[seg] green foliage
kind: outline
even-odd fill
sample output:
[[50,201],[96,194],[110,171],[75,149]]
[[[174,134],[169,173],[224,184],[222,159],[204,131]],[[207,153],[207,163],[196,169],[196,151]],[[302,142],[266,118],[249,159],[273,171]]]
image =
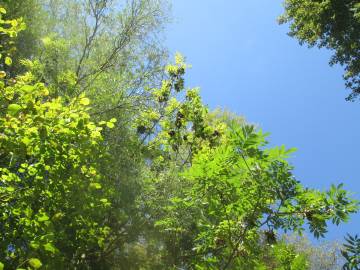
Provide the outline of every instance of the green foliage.
[[[38,34],[38,40],[43,39],[33,57],[40,60],[43,66],[39,74],[42,80],[59,88],[55,94],[75,96],[84,91],[94,102],[93,109],[102,113],[122,107],[129,100],[124,100],[128,93],[137,97],[141,96],[143,86],[159,82],[157,78],[162,70],[163,61],[166,57],[166,53],[159,40],[161,30],[168,21],[168,5],[166,0],[135,0],[127,1],[89,0],[73,0],[69,1],[59,0],[26,0],[26,2],[35,1],[42,9],[39,13],[43,21]],[[69,88],[62,85],[64,79],[63,75],[70,71],[75,75],[77,89]],[[23,8],[25,14],[31,12],[31,8]]]
[[12,65],[12,61],[11,57],[16,51],[15,41],[18,34],[26,28],[25,24],[22,19],[8,19],[4,18],[7,13],[6,9],[0,5],[0,31],[2,35],[0,42],[0,70],[1,68],[0,78],[5,77],[6,73],[6,69]]
[[187,67],[182,56],[178,53],[175,58],[175,64],[169,65],[165,68],[168,79],[163,80],[160,88],[150,89],[151,99],[151,106],[149,110],[143,112],[135,122],[135,126],[138,132],[146,143],[147,148],[157,151],[160,155],[154,158],[154,169],[158,161],[160,166],[162,162],[174,162],[181,166],[191,163],[192,155],[204,147],[209,146],[215,146],[219,141],[225,125],[220,121],[213,117],[212,119],[208,112],[208,108],[202,103],[198,89],[185,89],[184,82],[184,75]]
[[294,247],[294,246],[284,243],[279,243],[273,247],[273,255],[275,258],[277,262],[278,266],[272,269],[283,270],[305,270],[309,269],[309,264],[305,255],[306,254],[301,254],[297,253]]
[[26,31],[21,31],[13,41],[13,49],[12,53],[13,65],[6,67],[6,71],[12,76],[14,76],[20,73],[25,71],[24,67],[21,65],[20,60],[23,59],[29,59],[33,57],[39,49],[39,39],[46,23],[44,23],[44,18],[41,6],[41,2],[38,0],[11,0],[13,1],[5,0],[0,0],[0,5],[4,7],[7,12],[4,16],[5,18],[10,20],[14,18],[21,18],[22,23],[27,25]]
[[[17,84],[1,86],[1,105],[2,111],[0,119],[1,147],[1,205],[1,230],[4,238],[1,244],[2,257],[12,258],[9,263],[20,262],[30,254],[38,254],[39,258],[50,257],[53,261],[60,260],[68,252],[75,255],[74,259],[95,249],[101,249],[103,245],[101,241],[108,235],[109,229],[105,225],[101,214],[110,206],[106,198],[108,191],[102,189],[104,179],[97,171],[94,157],[101,159],[105,153],[105,149],[102,145],[101,127],[96,126],[91,120],[86,107],[88,102],[86,98],[82,97],[72,100],[66,107],[62,98],[52,99],[47,98],[48,90],[40,83],[30,83],[28,75],[17,78]],[[59,248],[63,253],[58,253]]]
[[343,245],[343,249],[341,252],[343,256],[346,260],[346,262],[343,267],[344,270],[359,270],[360,268],[360,239],[357,235],[353,236],[349,235],[344,239],[346,240],[346,244]]
[[29,264],[32,268],[37,269],[41,268],[42,264],[40,260],[35,258],[31,258],[30,260],[29,258]]
[[[139,235],[143,224],[135,200],[142,191],[143,185],[142,171],[145,163],[141,151],[142,146],[136,132],[130,123],[145,109],[148,92],[143,89],[145,85],[152,86],[158,83],[163,73],[163,64],[167,56],[166,51],[161,44],[161,30],[168,21],[168,8],[167,1],[149,0],[114,1],[100,0],[73,0],[69,1],[59,0],[15,0],[7,5],[12,7],[10,13],[20,16],[29,24],[26,34],[36,39],[34,45],[30,39],[20,44],[19,49],[24,57],[33,61],[22,59],[19,70],[30,70],[35,80],[42,82],[48,87],[50,97],[62,97],[65,104],[84,93],[92,101],[88,113],[104,127],[102,131],[103,140],[102,144],[106,145],[108,154],[105,160],[93,156],[99,173],[109,182],[101,187],[111,188],[111,210],[103,214],[113,231],[104,242],[108,244],[102,253],[102,267],[107,267],[107,264],[119,264],[128,261],[129,256],[127,249],[136,250]],[[118,122],[112,121],[104,122],[100,120],[116,118]],[[138,265],[130,261],[129,266]],[[34,48],[30,52],[25,47]]]
[[286,158],[293,151],[282,148],[274,148],[266,149],[265,135],[257,131],[251,125],[239,126],[235,124],[229,126],[219,145],[215,147],[204,147],[194,156],[191,167],[183,173],[183,181],[188,181],[187,188],[175,197],[171,198],[169,204],[165,208],[166,213],[164,218],[155,224],[180,239],[191,237],[190,246],[180,253],[183,258],[191,258],[189,263],[194,267],[200,269],[235,269],[256,262],[260,233],[259,229],[266,225],[266,235],[269,241],[276,241],[275,230],[302,231],[305,220],[316,237],[324,236],[326,230],[326,222],[331,220],[335,225],[347,220],[349,214],[357,211],[357,202],[353,201],[341,187],[332,186],[327,193],[305,188],[295,179],[291,172],[292,167],[286,162]]
[[[0,228],[2,239],[0,246],[0,258],[7,267],[14,268],[26,264],[37,270],[44,263],[50,267],[62,268],[72,265],[85,265],[96,257],[96,253],[104,249],[104,241],[111,231],[102,215],[112,206],[107,198],[111,195],[111,186],[107,187],[106,180],[98,171],[97,161],[106,157],[106,148],[103,143],[102,128],[92,121],[88,112],[89,99],[82,95],[67,102],[63,98],[49,98],[49,90],[41,83],[36,81],[30,72],[12,79],[2,78],[0,82],[0,189]],[[115,120],[103,124],[111,127]],[[1,31],[6,34],[11,30]],[[9,37],[16,37],[10,32]]]
[[329,64],[339,64],[345,67],[346,72],[344,76],[347,88],[351,89],[352,93],[348,96],[347,100],[354,100],[360,94],[360,65],[359,61],[360,55],[360,6],[357,0],[285,0],[285,11],[284,15],[280,17],[280,23],[290,23],[290,31],[289,35],[298,39],[301,44],[306,43],[310,46],[315,46],[324,47],[333,50],[334,54]]
[[[176,55],[175,62],[163,68],[164,50],[157,43],[157,33],[167,20],[165,1],[131,0],[120,7],[118,2],[103,0],[78,1],[48,0],[5,1],[11,13],[24,19],[0,19],[1,42],[0,105],[0,269],[185,269],[254,269],[303,270],[310,269],[311,263],[306,252],[299,250],[295,244],[278,239],[277,231],[303,232],[305,222],[316,237],[324,236],[329,221],[338,225],[348,219],[350,213],[357,211],[358,205],[340,185],[323,192],[303,187],[292,174],[292,168],[287,159],[295,149],[267,146],[266,135],[236,115],[219,111],[210,112],[201,99],[199,90],[186,87],[184,77],[188,66],[180,54]],[[42,18],[40,29],[35,30],[36,23],[31,13]],[[0,7],[0,13],[4,15],[6,10]],[[26,31],[24,20],[30,24]],[[21,29],[27,34],[18,34]]]
[[[203,105],[196,89],[184,89],[183,84],[183,76],[187,66],[181,56],[177,55],[175,63],[166,68],[168,78],[163,81],[161,87],[150,90],[151,96],[149,110],[141,114],[135,122],[134,126],[145,144],[144,153],[150,166],[147,175],[148,180],[139,204],[149,228],[143,235],[145,242],[140,246],[145,254],[156,251],[162,258],[148,268],[161,266],[166,268],[177,267],[201,269],[257,269],[262,265],[261,238],[265,235],[266,243],[276,243],[276,230],[295,231],[302,232],[306,220],[310,229],[317,238],[325,235],[328,220],[338,224],[348,219],[349,214],[357,211],[357,202],[351,199],[342,186],[332,186],[328,192],[321,192],[303,187],[291,174],[292,167],[286,160],[295,149],[287,149],[283,146],[267,149],[266,135],[247,124],[243,120],[228,114],[209,113],[207,107]],[[309,263],[302,254],[298,254],[289,247],[278,248],[267,252],[279,269],[287,269],[293,263],[292,269],[308,269]],[[263,232],[262,227],[268,228]]]
[[[141,248],[145,254],[149,254],[158,259],[149,262],[149,269],[165,267],[169,267],[180,258],[173,251],[178,243],[154,226],[163,212],[162,207],[168,204],[168,199],[181,190],[181,186],[187,186],[185,182],[180,179],[178,173],[182,168],[190,166],[193,154],[206,145],[216,145],[221,137],[221,127],[224,126],[216,116],[208,114],[208,109],[202,104],[198,89],[185,89],[183,76],[187,67],[182,56],[178,54],[174,64],[170,65],[165,68],[167,76],[161,83],[161,87],[147,90],[149,94],[146,109],[133,121],[133,126],[141,140],[141,149],[147,164],[143,171],[144,185],[144,190],[138,199],[138,209],[145,225],[142,237],[147,240],[137,245],[137,249]],[[166,248],[162,248],[165,244]]]

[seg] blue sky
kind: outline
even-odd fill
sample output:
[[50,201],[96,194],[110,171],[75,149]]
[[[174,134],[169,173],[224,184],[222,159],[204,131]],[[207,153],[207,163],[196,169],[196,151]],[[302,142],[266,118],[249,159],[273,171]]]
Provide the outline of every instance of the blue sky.
[[[332,184],[345,183],[345,188],[352,191],[357,199],[360,199],[360,166],[359,162],[360,144],[360,125],[357,121],[360,117],[360,100],[353,103],[345,101],[348,91],[344,89],[341,67],[330,67],[328,63],[331,52],[314,48],[310,49],[299,45],[297,41],[286,35],[288,29],[286,25],[279,26],[275,20],[283,11],[282,0],[229,0],[225,1],[213,0],[175,0],[173,6],[175,21],[167,30],[167,44],[172,53],[181,52],[192,66],[187,75],[187,85],[191,87],[199,86],[205,103],[212,108],[220,107],[225,108],[244,116],[250,122],[258,124],[264,131],[272,133],[269,139],[272,145],[283,145],[299,148],[290,161],[295,167],[295,176],[307,186],[324,190]],[[360,214],[353,215],[350,222],[339,227],[331,226],[326,239],[341,239],[347,232],[360,233]]]

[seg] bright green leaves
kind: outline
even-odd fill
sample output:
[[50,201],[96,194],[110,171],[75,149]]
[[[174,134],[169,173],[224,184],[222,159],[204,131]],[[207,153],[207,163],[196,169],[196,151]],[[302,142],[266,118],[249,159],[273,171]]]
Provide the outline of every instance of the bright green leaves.
[[[14,47],[14,37],[15,39],[18,33],[26,28],[25,24],[22,19],[21,17],[20,19],[6,20],[2,19],[2,14],[6,14],[6,10],[1,6],[0,7],[0,30],[2,38],[1,37],[0,46],[0,61],[1,61],[0,65],[1,67],[2,63],[7,66],[11,66],[12,64],[11,54],[17,49],[15,48]],[[0,78],[6,77],[2,74]]]
[[114,128],[115,124],[117,121],[115,118],[111,118],[113,119],[110,119],[110,121],[106,122],[106,126],[109,128]]
[[308,260],[304,254],[300,254],[296,252],[294,246],[286,243],[283,241],[271,246],[269,254],[267,256],[271,255],[274,259],[274,262],[269,262],[265,256],[264,263],[268,265],[274,264],[278,266],[276,269],[281,270],[285,270],[289,269],[294,270],[308,270],[310,265]]
[[108,128],[114,128],[115,124],[114,126],[114,123],[110,122],[107,122],[106,124]]
[[327,221],[331,221],[337,225],[348,220],[350,214],[357,212],[359,205],[357,201],[351,198],[349,193],[343,189],[341,184],[336,187],[333,184],[328,192],[322,192],[315,190],[298,188],[296,197],[297,203],[296,205],[288,205],[286,211],[292,211],[300,213],[300,216],[308,222],[310,230],[314,235],[316,237],[323,237],[327,231]]
[[10,104],[8,107],[7,111],[10,115],[15,116],[22,107],[20,105],[16,104]]
[[357,212],[359,204],[359,202],[351,198],[349,192],[343,189],[343,184],[337,185],[339,186],[332,185],[330,189],[326,194],[325,202],[324,206],[329,216],[334,224],[338,225],[342,222],[348,221],[349,215],[347,214]]
[[279,147],[273,147],[275,148],[268,149],[265,151],[269,158],[270,159],[278,160],[280,159],[285,160],[291,157],[291,154],[297,151],[297,149],[295,148],[285,149],[287,148],[283,145]]
[[36,258],[30,258],[28,262],[29,262],[29,264],[33,269],[37,269],[41,268],[42,264],[40,260]]
[[163,162],[174,161],[179,164],[184,164],[189,162],[194,154],[202,148],[211,147],[218,144],[225,124],[213,120],[210,116],[208,109],[202,102],[198,89],[185,89],[184,82],[184,77],[185,71],[188,66],[181,55],[177,54],[175,57],[175,63],[164,68],[168,77],[163,81],[160,88],[150,90],[153,105],[152,108],[141,113],[135,123],[136,130],[146,144],[148,149],[159,149],[159,153],[165,151],[161,158]]
[[6,65],[11,66],[12,64],[12,59],[9,57],[5,57],[5,61],[4,59]]
[[49,218],[45,212],[41,211],[40,212],[37,216],[36,219],[37,217],[37,221],[41,222],[45,222],[49,220]]
[[103,198],[99,200],[103,205],[107,207],[110,206],[111,206],[111,204],[108,199],[104,198]]
[[[8,231],[2,244],[0,244],[2,253],[6,252],[6,246],[14,242],[16,237],[23,237],[27,240],[31,250],[42,259],[43,254],[51,254],[55,257],[61,257],[65,255],[57,251],[57,242],[66,237],[71,237],[65,241],[69,246],[78,245],[79,238],[86,247],[99,248],[97,238],[100,237],[96,228],[102,219],[99,211],[108,209],[111,204],[107,197],[107,189],[103,187],[101,174],[97,172],[95,160],[99,160],[105,151],[101,145],[102,139],[102,127],[98,127],[94,122],[90,121],[90,117],[85,108],[90,102],[87,98],[75,99],[66,104],[61,98],[52,99],[48,98],[48,90],[41,84],[30,84],[25,77],[19,77],[18,82],[0,93],[4,103],[11,96],[11,103],[7,105],[7,110],[0,115],[0,143],[3,163],[0,172],[0,178],[7,183],[0,186],[0,207],[1,211],[0,220],[5,227],[17,232],[13,234]],[[75,228],[77,233],[76,240],[66,233],[69,226]],[[34,259],[29,261],[33,269],[37,269],[42,265]],[[22,244],[14,247],[25,256],[30,250],[24,250]],[[111,119],[106,125],[112,127],[117,119]],[[84,193],[86,186],[90,186],[90,191]],[[34,208],[23,208],[29,205]],[[13,260],[21,260],[19,256]],[[93,203],[97,208],[90,207]]]
[[[292,168],[285,159],[295,150],[286,150],[284,146],[266,149],[266,135],[258,131],[253,127],[248,125],[239,125],[232,122],[223,136],[224,143],[214,147],[204,147],[193,156],[192,165],[182,174],[183,180],[187,182],[187,188],[181,192],[182,196],[172,200],[164,210],[167,214],[162,220],[156,223],[162,230],[173,231],[194,239],[191,253],[195,258],[197,254],[212,254],[205,259],[196,260],[197,267],[208,269],[220,269],[224,258],[229,261],[232,270],[249,263],[243,261],[244,257],[257,260],[258,239],[261,235],[261,229],[266,227],[265,236],[269,244],[276,242],[276,230],[295,231],[302,231],[304,222],[307,221],[310,229],[316,237],[323,236],[326,231],[326,222],[331,220],[336,224],[347,220],[350,214],[358,210],[358,205],[341,186],[332,186],[328,193],[303,188],[291,173]],[[293,262],[297,269],[304,269],[304,258],[295,258],[296,253],[278,259],[286,264],[286,260]],[[188,216],[187,212],[196,217],[194,229],[190,232],[185,221]],[[233,255],[243,249],[244,254],[242,258]]]
[[87,98],[84,97],[80,99],[80,104],[86,106],[90,104],[90,100]]
[[36,87],[31,85],[25,85],[20,88],[26,93],[29,94],[34,91],[36,91]]
[[49,252],[53,254],[57,253],[58,251],[54,246],[52,243],[46,243],[44,246],[44,250]]
[[[3,238],[0,244],[0,258],[7,258],[7,267],[14,268],[18,265],[27,264],[29,269],[40,269],[43,263],[50,267],[58,262],[64,262],[67,268],[78,249],[85,253],[96,250],[100,251],[105,246],[99,247],[98,239],[105,239],[104,233],[101,229],[104,221],[103,214],[111,206],[110,193],[98,168],[98,163],[107,152],[103,143],[102,128],[92,121],[88,112],[90,100],[83,95],[73,99],[57,98],[49,97],[49,89],[42,83],[35,81],[32,73],[28,72],[12,81],[4,80],[5,75],[0,78],[0,105],[3,109],[0,113],[0,150],[1,154],[0,171],[0,220]],[[109,128],[113,127],[117,119],[112,119],[106,123]],[[10,66],[11,62],[7,56],[3,58],[5,64]],[[38,65],[34,62],[27,61],[27,65]],[[10,23],[14,27],[19,27],[19,23]],[[62,251],[57,250],[61,245]]]
[[[153,224],[171,244],[169,249],[175,247],[179,252],[169,252],[169,258],[183,265],[182,256],[188,258],[185,264],[197,269],[221,269],[226,263],[231,270],[259,263],[259,239],[265,235],[265,245],[276,244],[276,230],[300,232],[304,230],[303,225],[307,221],[310,229],[316,237],[323,236],[326,231],[326,222],[333,221],[336,225],[346,220],[350,214],[357,210],[357,203],[340,187],[332,187],[329,193],[304,188],[295,178],[292,173],[292,167],[287,160],[296,149],[287,149],[283,146],[271,148],[267,147],[267,135],[236,117],[208,112],[208,108],[202,103],[198,89],[189,89],[181,93],[184,88],[183,76],[186,68],[182,58],[177,54],[175,65],[171,65],[166,68],[168,78],[162,82],[161,88],[151,90],[154,105],[150,110],[142,112],[135,123],[137,131],[150,155],[151,183],[150,195],[145,196],[151,200],[145,202],[149,207],[158,208],[157,204],[162,201],[161,217]],[[302,257],[297,257],[294,252],[283,258],[277,258],[285,268],[293,262],[294,269],[306,269],[306,260]],[[153,215],[158,216],[157,210]]]
[[90,188],[95,189],[101,189],[102,187],[100,183],[90,183]]

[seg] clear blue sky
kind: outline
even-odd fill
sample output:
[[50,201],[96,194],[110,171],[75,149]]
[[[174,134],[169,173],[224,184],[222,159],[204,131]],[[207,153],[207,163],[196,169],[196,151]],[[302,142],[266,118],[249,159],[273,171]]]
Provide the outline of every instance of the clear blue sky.
[[[181,52],[193,66],[187,76],[187,86],[199,86],[205,103],[212,108],[220,107],[225,108],[244,116],[250,122],[258,124],[264,131],[271,133],[270,140],[271,144],[298,148],[291,161],[295,168],[295,176],[305,185],[323,190],[332,184],[345,183],[345,188],[354,192],[356,198],[360,200],[360,123],[360,101],[353,103],[344,101],[349,91],[344,89],[341,67],[329,67],[328,63],[330,52],[325,50],[311,49],[299,45],[297,41],[286,35],[288,29],[286,25],[279,26],[275,20],[283,11],[282,0],[229,0],[225,1],[213,0],[174,0],[173,8],[174,22],[167,31],[167,43],[172,53]],[[341,239],[347,232],[360,234],[360,214],[354,215],[349,223],[338,227],[331,227],[326,239]]]

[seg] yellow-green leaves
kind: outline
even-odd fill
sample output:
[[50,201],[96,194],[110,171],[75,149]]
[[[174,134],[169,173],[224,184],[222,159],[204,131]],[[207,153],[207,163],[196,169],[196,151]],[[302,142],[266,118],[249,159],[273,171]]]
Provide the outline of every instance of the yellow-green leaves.
[[[0,135],[1,155],[0,176],[2,183],[0,187],[0,222],[3,228],[0,254],[0,258],[8,257],[11,265],[19,265],[31,269],[38,269],[52,260],[63,261],[67,259],[63,252],[58,252],[55,243],[61,243],[63,250],[70,250],[75,246],[84,251],[96,249],[98,240],[105,237],[98,224],[103,224],[103,217],[99,214],[111,205],[107,186],[104,183],[104,178],[99,172],[98,167],[106,153],[102,135],[103,128],[93,122],[88,112],[90,99],[83,95],[70,100],[60,97],[49,97],[49,88],[37,81],[30,71],[21,76],[16,76],[17,79],[3,80],[7,73],[0,72],[0,105],[4,109],[0,111]],[[6,49],[1,60],[4,66],[13,64]],[[114,118],[103,123],[109,128],[113,128],[117,120]],[[21,21],[13,21],[9,24],[15,28],[21,27]],[[62,80],[72,80],[72,74],[63,73]],[[8,256],[10,246],[20,255]],[[35,61],[26,61],[28,66],[40,65]],[[22,243],[16,240],[23,237]],[[10,37],[15,33],[7,33]],[[3,32],[0,24],[0,34]]]
[[39,212],[41,213],[37,216],[37,220],[40,222],[44,222],[49,220],[49,219],[48,215],[44,212]]
[[45,46],[50,44],[52,41],[53,40],[49,37],[45,37],[41,39],[41,40]]
[[45,250],[53,254],[54,254],[59,251],[54,247],[54,246],[53,244],[48,242],[48,244],[47,242],[44,246],[44,250]]
[[[222,258],[228,258],[231,253],[241,251],[245,255],[231,258],[234,269],[243,268],[239,266],[242,257],[258,259],[258,244],[264,227],[286,230],[303,231],[304,220],[308,222],[310,230],[316,237],[324,236],[328,221],[338,224],[347,220],[349,214],[354,212],[358,209],[357,204],[341,186],[337,187],[333,186],[328,193],[303,188],[292,174],[292,167],[286,160],[292,151],[282,147],[266,149],[266,134],[256,130],[253,126],[239,123],[235,121],[229,121],[224,134],[224,143],[213,146],[202,147],[192,158],[192,162],[184,172],[180,173],[181,192],[176,192],[162,209],[165,213],[163,217],[154,224],[163,231],[172,232],[194,239],[191,249],[194,253],[194,257],[204,253],[212,255],[205,258],[200,256],[194,261],[202,269],[222,269]],[[276,240],[276,233],[271,229],[265,233],[267,244],[273,244]],[[212,126],[203,126],[202,132],[204,133]],[[216,254],[211,253],[216,248]]]
[[12,63],[11,54],[17,49],[14,47],[14,43],[13,39],[17,36],[18,33],[26,28],[26,26],[22,18],[10,20],[3,20],[2,17],[3,14],[6,14],[6,10],[2,7],[0,7],[0,33],[2,37],[2,40],[0,48],[0,59],[2,60],[4,54],[6,56],[3,63],[8,66],[12,65]]
[[31,258],[30,260],[29,258],[29,262],[28,260],[30,266],[35,269],[39,269],[42,265],[41,261],[39,259],[35,258]]
[[90,100],[88,98],[84,97],[80,99],[80,104],[84,105],[85,106],[89,105],[90,104]]
[[20,88],[26,93],[30,93],[35,90],[35,87],[32,85],[25,85]]
[[[10,228],[3,245],[12,245],[18,235],[12,232],[21,230],[27,235],[29,251],[24,253],[25,257],[35,250],[41,254],[52,254],[52,256],[63,256],[54,245],[57,234],[56,228],[65,228],[69,226],[76,229],[76,238],[71,238],[66,245],[78,245],[79,238],[86,248],[88,242],[97,242],[99,235],[97,227],[102,221],[98,214],[99,209],[107,209],[111,204],[107,196],[107,190],[102,175],[98,173],[96,160],[100,161],[106,149],[101,145],[103,128],[91,121],[86,107],[91,101],[83,95],[80,99],[74,99],[66,102],[61,98],[49,98],[47,88],[41,83],[33,82],[26,77],[19,77],[14,84],[0,92],[0,99],[5,104],[10,103],[0,114],[0,138],[2,159],[6,160],[0,168],[0,178],[7,183],[0,186],[0,219],[5,228]],[[29,259],[29,263],[34,270],[40,268],[43,257]],[[114,126],[116,119],[114,118],[104,123],[110,128]],[[13,246],[18,249],[22,249],[22,244]],[[84,192],[78,192],[81,187]],[[90,205],[97,206],[90,209]]]
[[166,163],[171,159],[179,159],[179,163],[186,163],[190,161],[192,157],[199,149],[210,145],[214,146],[218,143],[221,136],[222,126],[219,122],[211,121],[207,108],[202,102],[198,88],[185,90],[184,83],[184,77],[185,71],[188,66],[180,54],[176,54],[174,64],[166,66],[165,70],[168,76],[162,82],[161,87],[150,91],[153,103],[157,104],[150,109],[141,112],[135,122],[134,126],[140,136],[149,137],[147,141],[149,148],[154,149],[158,148],[167,153],[167,158]]
[[111,129],[115,127],[115,122],[116,124],[117,120],[116,118],[113,118],[108,121],[100,121],[99,124],[101,126],[107,125],[105,126]]
[[107,122],[106,125],[108,128],[114,128],[115,124],[117,121],[115,118],[113,118]]
[[103,205],[107,207],[110,206],[111,206],[111,204],[108,199],[104,198],[100,199],[100,201]]
[[95,189],[101,189],[102,187],[100,183],[90,183],[90,188]]
[[107,122],[106,124],[108,128],[114,128],[114,123],[110,122]]
[[13,115],[13,116],[17,114],[19,110],[21,110],[22,107],[18,104],[11,104],[9,105],[7,110],[8,114]]
[[12,59],[11,58],[7,56],[6,58],[5,56],[5,64],[9,66],[13,65],[12,64]]

